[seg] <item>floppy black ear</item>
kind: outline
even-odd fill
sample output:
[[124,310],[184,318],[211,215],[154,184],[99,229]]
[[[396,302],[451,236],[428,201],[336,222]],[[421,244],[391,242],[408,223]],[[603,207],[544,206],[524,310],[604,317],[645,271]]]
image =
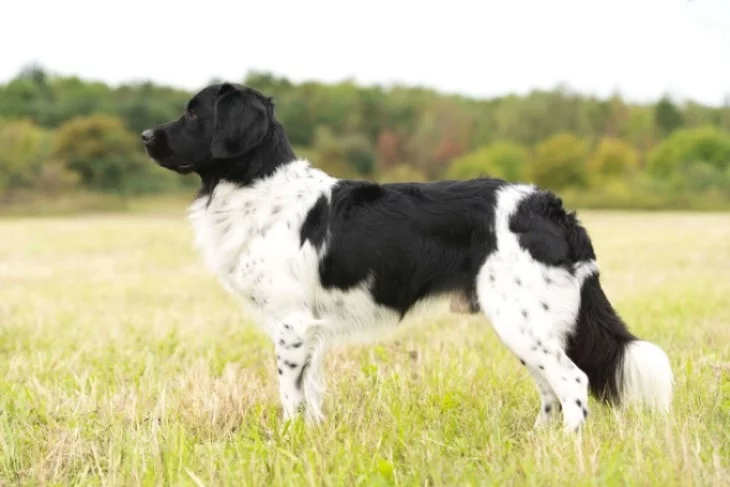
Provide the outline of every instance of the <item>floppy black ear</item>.
[[266,108],[257,97],[249,95],[227,83],[220,87],[215,106],[214,123],[214,128],[211,151],[214,158],[230,158],[242,155],[254,148],[262,142],[268,127],[268,117]]

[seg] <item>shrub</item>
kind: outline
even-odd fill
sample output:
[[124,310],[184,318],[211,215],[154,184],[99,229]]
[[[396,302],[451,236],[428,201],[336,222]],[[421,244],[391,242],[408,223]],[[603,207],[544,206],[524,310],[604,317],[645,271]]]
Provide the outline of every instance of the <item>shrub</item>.
[[588,178],[587,164],[588,144],[570,132],[562,132],[548,138],[537,146],[534,156],[528,165],[526,173],[529,180],[536,184],[549,189],[558,190],[569,187],[583,188],[587,186]]

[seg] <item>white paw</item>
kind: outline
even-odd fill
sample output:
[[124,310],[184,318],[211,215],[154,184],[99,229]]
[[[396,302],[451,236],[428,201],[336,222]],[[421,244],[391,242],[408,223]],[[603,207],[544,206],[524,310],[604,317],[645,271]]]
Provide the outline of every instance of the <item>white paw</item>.
[[563,404],[564,428],[566,432],[578,432],[584,423],[588,415],[586,400],[577,399],[572,401],[570,400]]
[[532,429],[539,429],[544,427],[553,420],[555,416],[560,410],[561,406],[557,404],[549,406],[542,405],[540,411],[537,416]]

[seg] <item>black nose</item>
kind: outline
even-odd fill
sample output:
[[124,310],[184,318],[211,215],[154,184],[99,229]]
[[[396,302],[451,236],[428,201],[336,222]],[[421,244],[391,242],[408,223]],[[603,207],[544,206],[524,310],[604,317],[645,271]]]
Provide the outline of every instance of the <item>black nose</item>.
[[141,133],[141,137],[142,139],[145,143],[149,143],[154,137],[154,132],[150,129],[146,129]]

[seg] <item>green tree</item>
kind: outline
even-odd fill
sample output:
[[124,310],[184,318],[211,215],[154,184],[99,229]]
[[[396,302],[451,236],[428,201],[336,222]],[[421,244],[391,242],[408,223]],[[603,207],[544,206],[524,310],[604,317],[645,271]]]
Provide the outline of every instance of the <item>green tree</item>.
[[509,181],[516,181],[521,180],[528,157],[527,151],[518,144],[507,141],[499,141],[453,160],[447,172],[447,177],[457,179],[466,179],[484,176],[499,178]]
[[658,102],[655,107],[654,119],[656,125],[662,134],[666,136],[670,134],[675,130],[682,126],[683,122],[683,118],[681,113],[667,95],[664,95]]
[[551,91],[535,90],[526,97],[511,96],[501,99],[496,108],[496,124],[497,136],[501,139],[513,140],[526,146],[530,146],[552,135],[563,132],[572,132],[578,134],[584,134],[590,130],[591,122],[589,115],[581,104],[585,104],[580,96],[569,92],[565,87],[559,86]]
[[653,113],[650,107],[631,107],[628,115],[628,119],[625,125],[619,134],[620,137],[630,142],[642,153],[646,153],[656,142],[657,136],[657,132],[654,124]]
[[527,167],[527,176],[534,183],[553,190],[558,190],[568,187],[574,187],[581,188],[587,186],[588,176],[587,168],[588,144],[571,132],[564,132],[551,136],[537,146],[533,157]]

